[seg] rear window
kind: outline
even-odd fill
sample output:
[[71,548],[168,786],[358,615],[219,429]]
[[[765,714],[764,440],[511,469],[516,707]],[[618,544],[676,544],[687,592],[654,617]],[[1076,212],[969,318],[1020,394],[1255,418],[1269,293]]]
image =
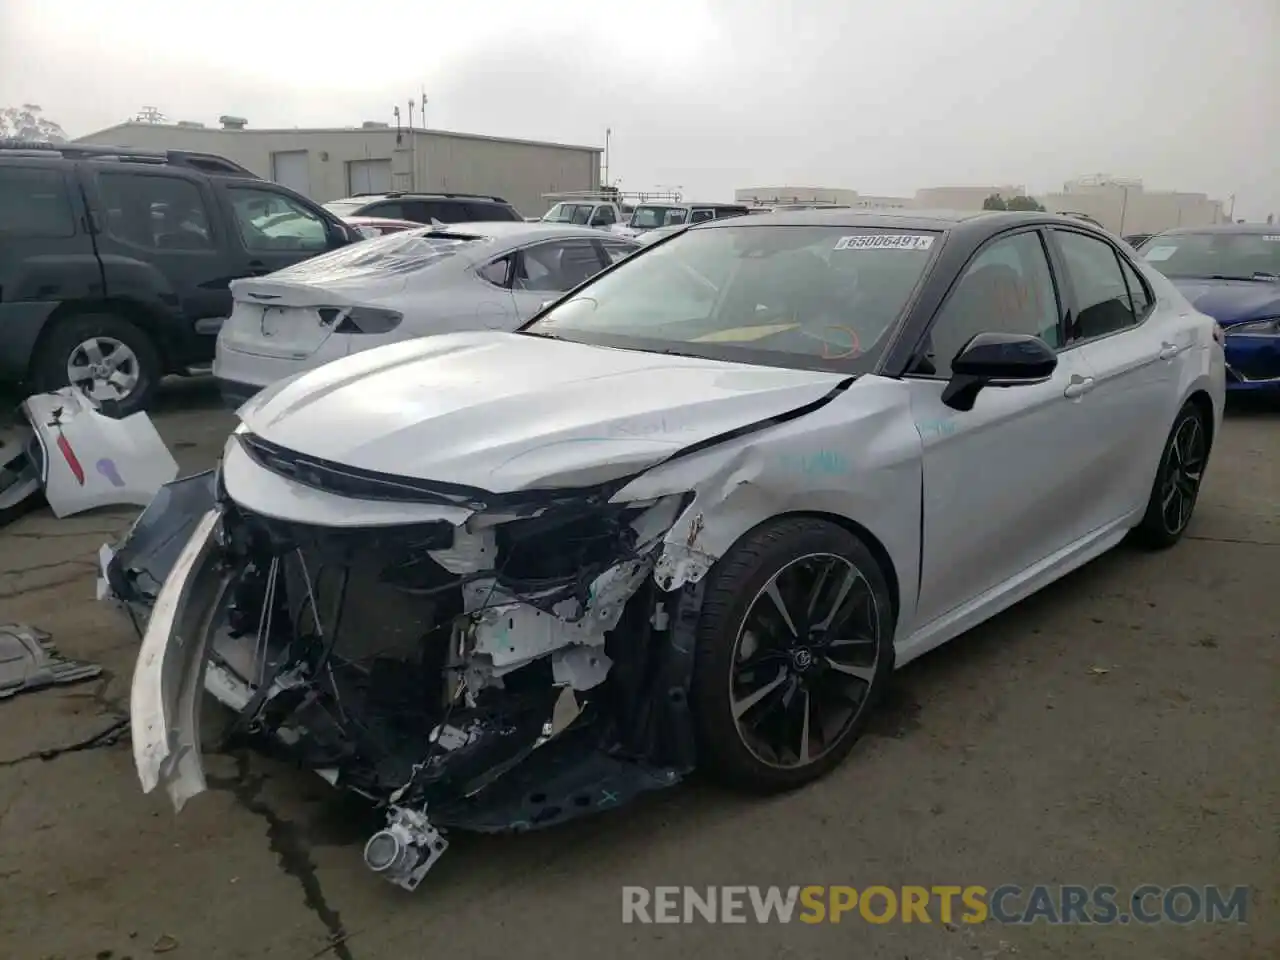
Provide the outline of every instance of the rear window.
[[321,205],[325,209],[339,217],[343,218],[357,214],[363,208],[367,205],[367,201],[334,201]]
[[472,222],[489,222],[498,221],[507,222],[523,220],[513,209],[506,205],[493,202],[477,201],[467,201],[466,205]]
[[272,277],[285,281],[331,285],[363,284],[376,279],[402,275],[428,268],[451,257],[468,244],[480,242],[483,238],[460,235],[430,234],[428,228],[417,228],[377,237],[341,248],[300,262],[276,272]]
[[64,238],[76,235],[73,212],[62,174],[58,171],[28,167],[4,165],[0,167],[0,233],[12,236],[34,238]]

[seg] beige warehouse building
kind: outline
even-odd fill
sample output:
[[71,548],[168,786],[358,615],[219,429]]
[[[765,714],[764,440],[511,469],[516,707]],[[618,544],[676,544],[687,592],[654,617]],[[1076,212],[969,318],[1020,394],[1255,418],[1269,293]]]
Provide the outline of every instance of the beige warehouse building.
[[322,203],[358,193],[409,191],[472,193],[501,196],[527,216],[539,215],[549,209],[544,193],[599,190],[601,148],[500,138],[433,130],[397,131],[386,124],[368,123],[358,128],[284,129],[253,129],[241,118],[223,117],[221,129],[190,123],[167,124],[128,122],[77,139],[77,143],[151,149],[180,149],[218,154]]

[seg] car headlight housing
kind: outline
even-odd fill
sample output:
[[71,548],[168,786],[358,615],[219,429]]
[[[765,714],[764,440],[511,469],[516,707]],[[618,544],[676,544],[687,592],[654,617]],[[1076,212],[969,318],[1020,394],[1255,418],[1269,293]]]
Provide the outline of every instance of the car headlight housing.
[[1229,336],[1238,335],[1273,337],[1280,337],[1280,318],[1269,318],[1260,320],[1250,321],[1230,326],[1226,331]]

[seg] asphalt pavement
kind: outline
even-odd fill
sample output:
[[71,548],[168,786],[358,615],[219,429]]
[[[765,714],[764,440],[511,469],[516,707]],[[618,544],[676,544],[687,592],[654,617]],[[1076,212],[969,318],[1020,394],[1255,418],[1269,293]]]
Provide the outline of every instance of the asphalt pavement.
[[[41,510],[0,531],[0,620],[31,623],[51,633],[62,652],[106,667],[99,681],[0,700],[0,959],[139,960],[144,957],[375,960],[382,958],[642,958],[692,955],[773,958],[832,956],[870,960],[1093,957],[1129,960],[1275,960],[1280,950],[1280,408],[1253,405],[1228,414],[1187,540],[1171,551],[1151,555],[1123,547],[900,672],[885,706],[845,765],[802,792],[765,800],[740,798],[698,782],[559,829],[513,837],[460,836],[416,894],[379,881],[361,862],[361,847],[378,819],[315,776],[245,753],[207,757],[211,789],[176,816],[164,797],[141,794],[127,741],[93,740],[125,716],[137,639],[118,612],[94,599],[97,549],[126,530],[134,511],[114,510],[59,521]],[[1036,884],[1250,886],[1246,923],[1074,925],[866,921],[854,910],[836,924],[623,924],[622,887],[769,885],[867,886]],[[167,389],[155,420],[186,473],[211,466],[233,422],[203,381]]]

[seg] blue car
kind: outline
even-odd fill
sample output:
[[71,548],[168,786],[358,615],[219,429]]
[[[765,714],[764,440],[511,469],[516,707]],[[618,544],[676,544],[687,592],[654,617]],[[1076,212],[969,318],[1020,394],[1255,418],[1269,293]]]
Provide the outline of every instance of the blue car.
[[1175,229],[1154,235],[1143,243],[1138,252],[1148,264],[1168,277],[1200,312],[1213,317],[1224,330],[1228,391],[1280,391],[1280,227],[1267,224],[1235,224],[1206,227]]

